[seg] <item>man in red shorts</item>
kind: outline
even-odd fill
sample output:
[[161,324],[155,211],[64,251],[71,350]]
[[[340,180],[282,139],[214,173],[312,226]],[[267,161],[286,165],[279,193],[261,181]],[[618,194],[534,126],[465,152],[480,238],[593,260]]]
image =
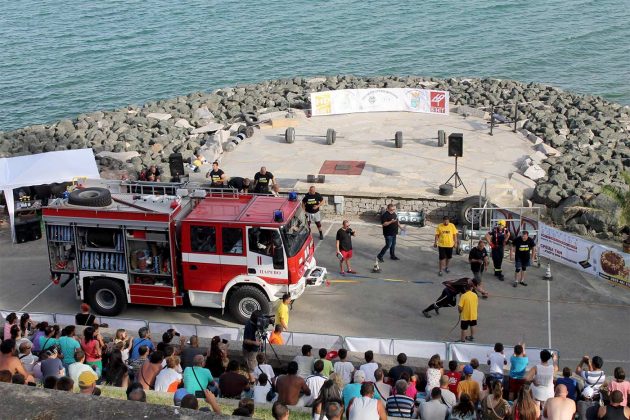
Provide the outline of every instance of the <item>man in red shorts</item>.
[[340,274],[345,275],[343,267],[344,260],[346,264],[347,273],[356,274],[356,272],[351,268],[350,261],[353,255],[352,248],[352,237],[355,236],[355,232],[350,227],[348,220],[344,220],[341,228],[337,231],[336,238],[336,245],[337,255],[340,261]]

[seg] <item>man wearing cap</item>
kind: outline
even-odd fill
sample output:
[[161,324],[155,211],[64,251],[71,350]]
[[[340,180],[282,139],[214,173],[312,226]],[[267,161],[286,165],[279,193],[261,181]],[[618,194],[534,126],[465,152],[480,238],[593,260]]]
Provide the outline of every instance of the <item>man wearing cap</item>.
[[[478,310],[478,298],[476,293],[472,291],[473,288],[471,284],[466,284],[466,292],[462,294],[458,307],[458,310],[460,314],[461,322],[461,335],[460,342],[469,341],[474,341],[474,331],[477,324]],[[470,328],[470,336],[466,336],[465,334],[468,328]]]
[[96,379],[95,375],[94,375],[89,372],[84,372],[79,375],[78,382],[81,394],[96,395],[100,395],[100,392],[95,392],[97,388],[96,387]]
[[491,257],[493,261],[494,269],[494,274],[500,281],[504,281],[504,276],[501,268],[504,255],[504,248],[510,238],[510,233],[506,226],[506,221],[502,219],[497,222],[497,224],[494,229],[486,234],[486,241],[490,244],[491,250]]
[[443,222],[436,227],[434,246],[438,248],[439,256],[439,270],[438,275],[442,276],[444,271],[449,274],[448,264],[451,258],[452,258],[453,248],[457,246],[458,241],[457,234],[457,228],[450,221],[448,216],[443,216]]
[[459,399],[464,392],[469,395],[472,403],[476,406],[479,401],[480,397],[480,388],[478,383],[472,379],[472,375],[474,370],[471,365],[465,365],[463,369],[463,373],[465,378],[458,383],[457,388],[457,398]]

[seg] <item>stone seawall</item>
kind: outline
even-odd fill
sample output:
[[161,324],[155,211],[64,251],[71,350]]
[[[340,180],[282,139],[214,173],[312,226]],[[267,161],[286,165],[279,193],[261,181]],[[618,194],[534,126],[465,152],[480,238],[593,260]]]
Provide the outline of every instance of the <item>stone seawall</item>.
[[386,198],[343,196],[343,205],[339,204],[335,204],[334,196],[328,196],[324,195],[327,205],[322,208],[323,215],[333,218],[349,218],[358,217],[368,220],[377,220],[380,213],[388,204],[392,203],[396,205],[398,211],[424,211],[427,219],[433,222],[439,222],[443,216],[448,216],[453,220],[459,217],[462,206],[462,201],[431,199],[417,199],[390,197]]
[[[224,136],[213,134],[235,129],[243,123],[241,113],[252,112],[260,114],[294,109],[310,109],[310,92],[340,89],[412,87],[449,90],[452,107],[471,107],[483,115],[496,106],[495,112],[511,119],[516,102],[518,126],[560,152],[539,164],[546,174],[537,180],[532,201],[558,210],[552,214],[554,222],[580,234],[597,234],[605,238],[619,233],[619,207],[599,194],[603,185],[611,185],[628,191],[620,172],[630,169],[630,107],[612,103],[599,97],[570,93],[547,85],[506,80],[454,78],[442,79],[413,76],[359,77],[343,75],[337,76],[281,79],[186,95],[108,111],[98,111],[45,125],[37,125],[0,133],[0,157],[88,147],[94,148],[100,169],[112,171],[118,176],[127,173],[134,175],[144,166],[155,164],[163,166],[164,178],[168,176],[168,156],[176,151],[188,160],[198,148],[206,147],[216,159],[223,153]],[[129,152],[127,161],[117,160],[107,153]]]

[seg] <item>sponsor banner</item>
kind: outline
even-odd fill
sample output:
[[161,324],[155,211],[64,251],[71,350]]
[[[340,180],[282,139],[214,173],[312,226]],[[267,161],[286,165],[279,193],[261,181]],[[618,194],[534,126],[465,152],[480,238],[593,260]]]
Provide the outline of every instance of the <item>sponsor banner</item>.
[[584,239],[541,223],[538,244],[540,257],[547,258],[613,283],[630,288],[630,255],[622,252]]
[[311,115],[316,116],[365,112],[378,112],[397,111],[442,114],[449,115],[449,91],[406,88],[383,88],[381,89],[348,89],[311,93]]
[[597,273],[597,259],[593,250],[598,245],[579,237],[541,223],[540,226],[538,242],[540,256],[563,264],[578,270],[594,275]]

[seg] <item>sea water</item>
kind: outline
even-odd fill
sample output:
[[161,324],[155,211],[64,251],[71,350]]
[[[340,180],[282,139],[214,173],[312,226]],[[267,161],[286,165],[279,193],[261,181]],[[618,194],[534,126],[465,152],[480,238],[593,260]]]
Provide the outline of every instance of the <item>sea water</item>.
[[123,106],[205,90],[274,78],[329,74],[454,76],[507,78],[546,83],[577,92],[599,95],[616,102],[630,103],[630,0],[571,1],[567,0],[469,0],[463,1],[299,0],[237,1],[41,0],[0,0],[0,131],[72,117],[80,113]]

